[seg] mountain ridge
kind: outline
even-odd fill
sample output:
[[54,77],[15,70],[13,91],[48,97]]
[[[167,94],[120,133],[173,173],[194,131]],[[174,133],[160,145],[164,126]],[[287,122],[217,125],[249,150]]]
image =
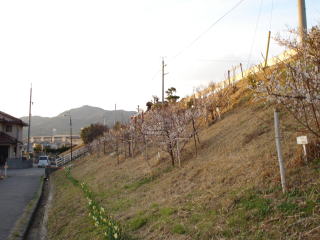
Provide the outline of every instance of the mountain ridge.
[[[119,110],[106,110],[102,108],[86,105],[76,108],[75,108],[64,111],[56,116],[55,117],[51,117],[31,116],[31,136],[55,135],[60,134],[69,134],[70,130],[70,120],[69,116],[64,116],[67,114],[71,114],[72,126],[73,134],[79,134],[81,129],[82,128],[95,123],[105,124],[112,127],[115,121],[128,122],[130,116],[134,115],[137,112],[133,111]],[[28,123],[28,116],[19,118],[24,121]],[[24,136],[26,136],[27,130],[29,128],[24,128]]]

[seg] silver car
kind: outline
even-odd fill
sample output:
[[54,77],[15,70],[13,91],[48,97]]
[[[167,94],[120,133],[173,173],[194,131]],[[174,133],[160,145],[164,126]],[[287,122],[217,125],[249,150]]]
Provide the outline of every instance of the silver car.
[[50,165],[50,161],[48,156],[40,156],[39,159],[38,164],[38,168],[42,167],[46,167]]

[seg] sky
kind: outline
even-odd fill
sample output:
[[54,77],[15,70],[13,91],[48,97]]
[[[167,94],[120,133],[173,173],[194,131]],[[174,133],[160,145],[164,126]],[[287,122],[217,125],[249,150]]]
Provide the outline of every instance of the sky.
[[[285,36],[288,29],[297,27],[297,0],[134,0],[86,0],[57,0],[53,1],[41,0],[1,0],[0,5],[0,79],[1,83],[0,110],[17,117],[28,116],[29,92],[32,83],[33,97],[32,115],[52,117],[66,110],[86,105],[112,110],[116,103],[117,109],[136,110],[138,105],[144,109],[147,101],[151,100],[153,95],[161,97],[161,62],[163,57],[166,64],[165,88],[175,87],[179,96],[191,95],[196,88],[224,80],[228,70],[241,62],[245,68],[262,61],[266,48],[268,31],[271,30],[273,37],[277,34]],[[320,19],[320,3],[316,0],[306,0],[307,18],[308,28],[318,24]],[[275,56],[284,50],[272,39],[270,47],[270,56]],[[217,23],[215,22],[232,9],[234,9]]]

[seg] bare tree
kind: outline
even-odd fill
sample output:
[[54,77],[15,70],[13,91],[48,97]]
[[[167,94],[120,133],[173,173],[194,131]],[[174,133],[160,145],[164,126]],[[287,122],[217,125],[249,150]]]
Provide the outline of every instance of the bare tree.
[[179,149],[182,150],[187,141],[186,140],[197,134],[196,125],[191,124],[192,120],[195,120],[196,116],[195,111],[186,108],[181,106],[181,104],[173,103],[175,104],[168,104],[161,107],[155,108],[148,112],[146,116],[142,127],[142,131],[145,136],[147,136],[163,150],[167,152],[170,156],[172,165],[174,166],[176,157],[179,153],[177,151],[177,141],[183,140],[180,145]]

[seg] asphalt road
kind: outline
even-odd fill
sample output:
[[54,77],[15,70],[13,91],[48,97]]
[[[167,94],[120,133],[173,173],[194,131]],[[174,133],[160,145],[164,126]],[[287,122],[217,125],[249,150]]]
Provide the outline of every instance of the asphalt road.
[[40,177],[44,175],[44,169],[30,168],[31,169],[26,169],[8,170],[8,178],[0,181],[0,239],[3,240],[7,239],[9,235],[11,230],[14,226],[16,222],[22,214],[25,208],[35,195],[40,186]]

